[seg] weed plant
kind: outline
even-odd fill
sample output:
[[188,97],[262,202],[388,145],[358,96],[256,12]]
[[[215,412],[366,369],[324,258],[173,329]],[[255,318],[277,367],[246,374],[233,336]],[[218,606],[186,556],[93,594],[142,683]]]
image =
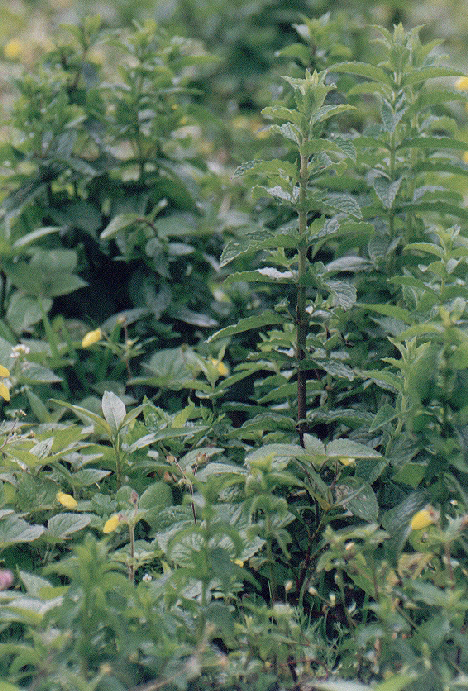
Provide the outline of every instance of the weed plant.
[[[230,171],[206,138],[216,118],[202,92],[203,72],[213,59],[199,42],[170,35],[151,21],[120,33],[102,31],[98,17],[68,29],[69,36],[15,83],[20,94],[12,112],[11,140],[1,146],[3,199],[0,253],[0,395],[4,401],[0,437],[0,691],[99,691],[328,689],[338,691],[449,691],[468,688],[467,595],[468,457],[467,213],[462,196],[468,172],[455,104],[466,102],[466,77],[441,64],[438,41],[423,45],[416,30],[373,28],[376,59],[356,60],[344,36],[337,57],[333,39],[344,25],[325,17],[297,26],[300,39],[281,54],[292,61],[272,103],[263,109],[263,128],[255,143],[255,158]],[[322,42],[314,66],[308,62],[313,38]]]

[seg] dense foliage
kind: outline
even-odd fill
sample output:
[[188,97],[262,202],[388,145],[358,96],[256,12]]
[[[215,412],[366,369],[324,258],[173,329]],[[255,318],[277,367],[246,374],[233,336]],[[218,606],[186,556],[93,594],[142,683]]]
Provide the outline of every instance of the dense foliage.
[[[219,21],[229,9],[221,2],[210,24],[189,1],[171,17],[187,38],[149,19],[119,31],[94,16],[64,28],[51,49],[14,79],[15,95],[0,152],[2,191],[0,242],[0,451],[0,691],[93,691],[333,689],[337,691],[451,690],[468,688],[468,568],[466,532],[468,525],[468,212],[463,203],[468,167],[462,133],[468,78],[444,64],[439,41],[422,42],[419,29],[359,27],[341,14],[305,16],[293,26],[295,6],[275,17],[264,2],[254,16],[245,2],[244,44]],[[253,58],[250,74],[240,69],[250,42],[267,46],[264,62]]]

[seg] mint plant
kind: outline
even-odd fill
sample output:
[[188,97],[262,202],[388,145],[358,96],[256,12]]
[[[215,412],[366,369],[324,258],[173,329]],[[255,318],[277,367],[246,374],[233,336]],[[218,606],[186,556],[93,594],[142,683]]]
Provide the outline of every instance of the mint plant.
[[[322,137],[325,125],[330,118],[353,107],[344,104],[332,105],[325,104],[326,97],[334,87],[325,83],[326,73],[306,74],[304,79],[286,77],[294,92],[295,109],[284,106],[270,107],[263,110],[264,116],[279,120],[284,124],[271,126],[270,130],[292,143],[294,161],[255,161],[238,169],[236,173],[266,177],[266,184],[254,187],[254,194],[257,198],[266,194],[290,207],[297,219],[274,231],[261,229],[227,245],[223,253],[221,262],[224,266],[243,254],[266,250],[267,267],[249,272],[241,272],[230,276],[231,281],[247,280],[294,286],[295,335],[289,330],[283,336],[282,348],[277,358],[277,369],[287,368],[286,345],[292,346],[295,376],[297,380],[297,428],[302,446],[306,429],[307,399],[307,370],[321,365],[308,356],[311,343],[309,331],[310,316],[328,297],[330,309],[346,292],[345,302],[353,302],[353,288],[345,283],[333,281],[333,271],[310,262],[309,255],[315,244],[319,245],[321,237],[346,232],[345,224],[348,216],[359,230],[360,209],[352,197],[343,193],[327,193],[318,186],[323,175],[338,175],[346,166],[346,159],[355,157],[354,146],[344,137]],[[273,313],[261,315],[258,320],[246,318],[237,325],[218,332],[212,338],[230,335],[262,325],[288,323],[287,305],[283,304]],[[315,294],[315,310],[311,305],[309,295],[312,290]],[[314,338],[313,344],[323,350],[320,338]],[[307,222],[312,214],[316,216],[312,223]]]

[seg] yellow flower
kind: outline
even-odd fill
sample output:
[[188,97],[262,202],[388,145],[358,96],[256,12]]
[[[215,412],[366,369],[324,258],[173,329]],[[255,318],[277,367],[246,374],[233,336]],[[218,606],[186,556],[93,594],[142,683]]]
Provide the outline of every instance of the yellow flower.
[[468,151],[466,151],[466,153],[465,151],[463,155],[462,159],[463,157],[463,162],[467,164],[468,164]]
[[94,344],[98,342],[102,339],[102,332],[100,328],[99,328],[87,333],[82,340],[82,348],[87,348]]
[[347,457],[339,457],[339,459],[338,460],[345,466],[353,465],[355,462],[355,458]]
[[211,358],[211,362],[216,368],[219,374],[224,377],[228,375],[229,371],[226,365],[221,361],[217,359],[213,358]]
[[[0,397],[7,401],[10,401],[10,392],[7,386],[2,382],[0,382]],[[0,377],[7,377],[10,375],[10,371],[5,367],[0,365]]]
[[237,558],[233,560],[234,563],[242,568],[244,565],[244,561],[240,559]]
[[4,47],[4,55],[7,59],[14,60],[18,59],[22,55],[24,48],[23,43],[15,39],[11,39]]
[[115,531],[118,526],[120,522],[120,518],[119,514],[113,514],[106,522],[103,529],[103,533],[107,534],[112,532]]
[[411,530],[420,530],[424,529],[437,522],[439,518],[439,513],[431,506],[429,505],[415,514],[414,514],[411,520]]
[[463,76],[465,77],[461,77],[456,81],[455,86],[458,90],[464,90],[464,91],[468,90],[468,76]]
[[60,504],[69,509],[73,509],[77,507],[77,502],[74,497],[61,491],[58,491],[56,497]]

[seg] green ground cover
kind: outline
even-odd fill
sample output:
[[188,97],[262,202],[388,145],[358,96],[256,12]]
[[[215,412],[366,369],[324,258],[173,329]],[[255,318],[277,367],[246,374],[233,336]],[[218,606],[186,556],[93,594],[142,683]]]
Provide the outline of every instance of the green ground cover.
[[[113,3],[104,16],[88,15],[93,3],[66,4],[12,6],[3,27],[3,137],[0,146],[0,691],[306,690],[375,691],[468,689],[467,592],[468,463],[467,106],[468,84],[460,49],[465,30],[461,16],[436,28],[450,35],[451,67],[429,12],[427,28],[416,28],[417,6],[351,3],[325,15],[326,5],[240,2],[234,23],[232,3],[175,3]],[[36,16],[44,30],[28,43],[25,39]]]

